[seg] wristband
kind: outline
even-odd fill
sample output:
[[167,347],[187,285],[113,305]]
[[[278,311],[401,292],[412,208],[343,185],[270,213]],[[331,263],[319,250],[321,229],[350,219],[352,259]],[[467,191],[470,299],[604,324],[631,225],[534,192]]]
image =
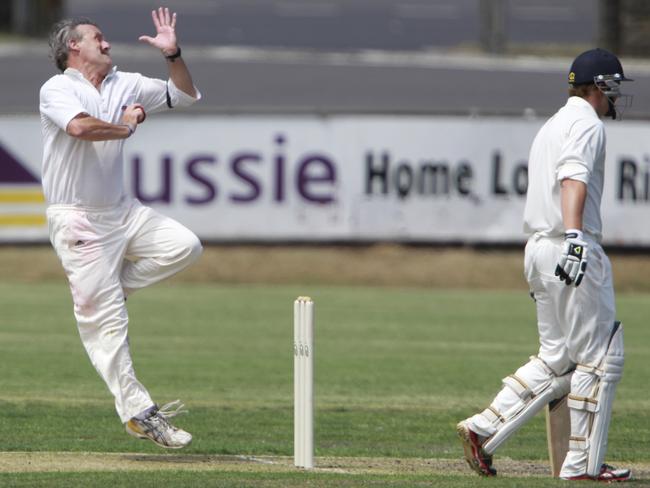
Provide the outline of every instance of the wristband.
[[165,55],[165,58],[170,61],[173,62],[174,62],[175,59],[181,56],[181,50],[180,46],[177,46],[177,50],[174,54],[170,55]]
[[576,239],[583,240],[583,233],[581,230],[577,229],[567,229],[565,232],[565,239],[572,238]]
[[123,124],[128,128],[129,132],[127,138],[134,134],[136,130],[137,126],[136,124]]

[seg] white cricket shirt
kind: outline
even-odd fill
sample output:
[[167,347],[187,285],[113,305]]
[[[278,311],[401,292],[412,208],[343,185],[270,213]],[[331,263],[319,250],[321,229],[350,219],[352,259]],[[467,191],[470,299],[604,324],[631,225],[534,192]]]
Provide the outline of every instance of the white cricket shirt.
[[583,231],[600,242],[602,234],[602,224],[600,210],[604,178],[605,150],[606,140],[604,126],[593,107],[585,100],[579,97],[570,97],[565,106],[547,121],[537,134],[531,148],[528,166],[528,186],[524,217],[524,231],[529,235],[536,233],[545,236],[563,236],[565,231],[562,219],[560,195],[560,184],[563,179],[569,179],[581,181],[587,185],[587,193],[583,216]]
[[65,132],[68,123],[81,112],[103,121],[115,124],[121,124],[123,106],[139,103],[143,105],[147,114],[173,107],[190,105],[201,98],[198,89],[196,99],[178,89],[172,81],[148,78],[138,73],[119,72],[115,67],[104,79],[98,91],[77,69],[67,68],[63,74],[53,76],[40,89],[40,108],[43,143],[42,183],[47,204],[62,204],[82,206],[109,206],[118,203],[125,195],[123,179],[123,147],[125,139],[93,142],[72,137]]

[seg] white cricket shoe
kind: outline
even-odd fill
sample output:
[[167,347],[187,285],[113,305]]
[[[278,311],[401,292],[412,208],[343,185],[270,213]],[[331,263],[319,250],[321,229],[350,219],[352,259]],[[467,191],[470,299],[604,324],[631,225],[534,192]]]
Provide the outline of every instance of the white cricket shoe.
[[181,409],[185,406],[178,400],[165,405],[160,409],[156,406],[146,418],[142,419],[135,417],[129,420],[125,425],[126,431],[131,435],[141,439],[149,439],[159,446],[164,448],[179,449],[185,447],[191,443],[193,435],[172,425],[167,419],[182,413],[187,413],[187,411]]
[[632,478],[631,470],[623,468],[616,468],[610,465],[603,463],[600,472],[597,476],[590,476],[586,474],[576,476],[561,478],[565,480],[587,480],[605,482],[605,483],[630,481]]

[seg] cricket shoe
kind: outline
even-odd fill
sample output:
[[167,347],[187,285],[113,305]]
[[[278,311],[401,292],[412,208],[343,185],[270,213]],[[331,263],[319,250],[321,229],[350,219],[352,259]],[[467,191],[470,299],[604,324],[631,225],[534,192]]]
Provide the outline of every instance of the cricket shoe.
[[156,405],[150,410],[144,418],[133,417],[125,425],[127,433],[141,439],[149,439],[159,446],[165,448],[178,449],[188,446],[192,440],[192,435],[187,432],[172,425],[167,419],[182,413],[187,413],[187,411],[181,409],[185,406],[178,400],[165,405],[159,409]]
[[461,421],[457,426],[457,432],[463,446],[465,458],[470,468],[482,476],[496,476],[497,472],[492,466],[493,458],[491,454],[486,453],[482,447],[482,443],[476,433],[469,428],[466,421]]
[[566,480],[586,480],[606,482],[621,482],[628,481],[632,479],[631,471],[628,469],[620,469],[604,463],[601,467],[600,473],[596,476],[590,476],[586,474],[570,477],[562,478]]

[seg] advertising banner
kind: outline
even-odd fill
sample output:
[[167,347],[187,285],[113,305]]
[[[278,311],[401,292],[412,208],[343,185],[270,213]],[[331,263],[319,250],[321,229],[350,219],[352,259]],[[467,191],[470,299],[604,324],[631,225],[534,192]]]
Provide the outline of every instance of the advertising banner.
[[[534,135],[544,122],[538,119],[395,116],[151,116],[125,144],[125,183],[131,195],[188,226],[205,241],[241,242],[326,241],[364,242],[368,241],[498,243],[523,242],[522,219],[527,183],[527,156]],[[624,246],[650,246],[650,143],[648,122],[607,122],[608,150],[603,201],[604,243]],[[4,117],[0,117],[0,241],[46,241],[45,203],[38,183],[42,153],[39,117]]]

